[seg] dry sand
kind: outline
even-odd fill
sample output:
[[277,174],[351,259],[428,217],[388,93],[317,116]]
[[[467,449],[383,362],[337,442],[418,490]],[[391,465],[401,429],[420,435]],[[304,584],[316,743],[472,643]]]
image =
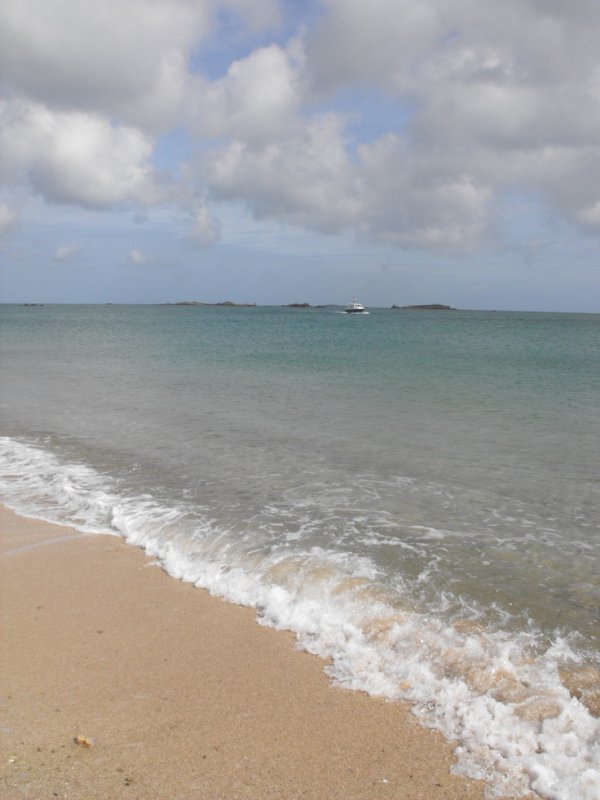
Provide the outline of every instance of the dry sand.
[[[256,625],[253,613],[170,578],[138,550],[111,536],[83,536],[72,530],[22,518],[0,507],[1,652],[0,791],[1,798],[97,800],[145,800],[330,799],[450,800],[482,798],[482,784],[450,775],[451,748],[439,735],[422,729],[402,704],[385,702],[328,685],[321,660],[295,649],[293,636]],[[93,741],[90,748],[74,743],[78,734]]]

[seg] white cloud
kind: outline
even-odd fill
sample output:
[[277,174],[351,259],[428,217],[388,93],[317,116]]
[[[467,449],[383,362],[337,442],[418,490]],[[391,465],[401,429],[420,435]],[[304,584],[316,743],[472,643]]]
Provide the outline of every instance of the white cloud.
[[115,0],[79,0],[75,4],[69,0],[4,0],[0,7],[0,64],[4,78],[16,92],[25,94],[33,99],[65,109],[76,109],[117,115],[137,125],[141,122],[161,124],[174,113],[180,101],[184,83],[186,56],[195,41],[210,31],[210,2],[130,0],[126,3]]
[[[352,229],[358,236],[403,247],[466,248],[478,245],[493,229],[491,214],[501,197],[515,192],[530,196],[585,231],[600,233],[600,64],[597,45],[600,32],[600,6],[596,0],[505,0],[492,10],[479,0],[321,0],[319,13],[286,44],[260,37],[261,46],[243,51],[258,29],[268,30],[289,7],[274,0],[102,0],[4,0],[0,6],[0,68],[5,99],[0,106],[0,142],[4,180],[26,186],[50,201],[106,210],[130,203],[138,210],[164,203],[191,216],[189,240],[204,247],[217,241],[220,227],[208,205],[212,199],[241,202],[256,216],[331,234]],[[154,166],[161,135],[183,126],[190,135],[195,164],[160,177]],[[235,41],[235,56],[215,80],[190,72],[200,53],[210,60],[210,38],[232,14],[238,19],[216,43]],[[384,124],[371,119],[368,101],[349,110],[372,126],[365,142],[339,98],[358,88],[362,102],[374,91],[388,106]]]
[[[313,230],[337,232],[349,226],[364,236],[405,246],[468,248],[481,243],[492,229],[490,213],[504,195],[515,191],[534,196],[576,225],[597,230],[597,207],[600,200],[600,66],[596,44],[600,26],[600,6],[587,0],[571,5],[535,0],[507,0],[491,14],[476,0],[372,0],[325,0],[325,12],[306,35],[304,48],[264,48],[232,66],[226,77],[204,90],[205,123],[214,134],[231,138],[205,158],[207,180],[212,194],[220,199],[242,199],[256,216],[291,222]],[[343,114],[307,114],[317,97],[322,106],[335,92],[359,86],[383,92],[402,123],[367,143],[353,142],[346,134]]]
[[54,253],[53,261],[57,262],[65,262],[71,259],[79,250],[79,245],[74,242],[70,242],[72,243],[63,244],[57,247]]
[[600,200],[582,209],[579,213],[582,224],[587,225],[596,230],[600,231]]
[[[252,31],[256,31],[266,28],[277,26],[281,21],[281,14],[278,0],[227,0],[219,5],[236,13],[242,18],[245,25]],[[212,5],[219,6],[218,2]]]
[[[388,169],[394,176],[388,181],[380,169],[369,178],[378,144],[361,148],[367,167],[366,183],[374,194],[377,215],[367,214],[367,225],[377,233],[377,218],[383,221],[380,231],[385,236],[391,214],[380,213],[386,203],[395,201],[399,210],[427,204],[433,227],[446,230],[452,240],[460,230],[466,242],[481,233],[487,198],[517,189],[537,197],[573,223],[597,228],[594,210],[600,199],[600,64],[597,45],[600,28],[600,5],[590,0],[568,4],[535,0],[509,0],[495,7],[493,15],[479,0],[425,0],[417,4],[404,0],[375,0],[367,5],[357,0],[326,0],[327,11],[308,38],[307,50],[312,91],[317,94],[359,84],[387,92],[391,103],[409,103],[413,114],[389,156]],[[418,221],[410,215],[405,226],[400,213],[396,221],[400,238],[420,239]],[[468,202],[463,189],[456,204],[456,192],[441,187],[470,186],[474,192]],[[400,173],[410,176],[408,181],[399,178]],[[455,217],[463,218],[457,229]]]
[[12,179],[29,180],[33,189],[39,192],[50,202],[71,203],[98,208],[134,201],[142,204],[156,202],[166,195],[166,188],[159,185],[150,162],[153,142],[139,130],[129,127],[112,125],[104,118],[91,113],[54,111],[38,103],[22,100],[0,103],[0,140],[5,174]]
[[254,146],[238,139],[225,147],[211,161],[208,174],[213,194],[220,199],[243,199],[259,218],[268,217],[326,232],[337,232],[358,221],[364,205],[359,178],[347,154],[339,120],[333,115],[320,117],[299,128],[294,135],[280,142],[275,141]]
[[324,11],[308,38],[309,73],[316,91],[330,90],[339,86],[360,83],[395,92],[416,91],[419,96],[424,89],[423,80],[428,76],[444,82],[451,81],[461,74],[463,79],[512,77],[520,81],[547,86],[562,82],[590,78],[590,66],[597,65],[597,33],[600,20],[600,9],[595,0],[580,0],[567,4],[558,0],[505,0],[490,13],[490,7],[479,0],[387,0],[323,0]]
[[125,263],[136,265],[141,265],[146,264],[153,260],[151,256],[137,249],[132,249],[129,253],[125,260]]
[[381,88],[401,90],[411,86],[424,58],[428,56],[444,32],[439,3],[431,0],[371,0],[367,3],[362,0],[324,0],[325,11],[308,37],[307,68],[313,91],[320,94],[342,87],[356,85],[369,85]]
[[399,245],[420,246],[430,249],[447,248],[468,248],[481,242],[487,231],[486,221],[490,190],[484,181],[478,180],[467,172],[449,168],[443,154],[415,150],[399,136],[389,135],[359,149],[366,183],[370,188],[368,205],[363,216],[363,230],[371,238],[380,238]]
[[0,203],[0,240],[6,236],[16,228],[19,222],[19,214],[5,203]]
[[299,108],[300,95],[298,87],[299,75],[289,53],[275,45],[256,50],[246,58],[233,62],[224,77],[211,83],[199,80],[195,82],[195,100],[190,113],[191,123],[199,133],[212,137],[233,136],[255,141],[270,140],[292,135]]
[[277,21],[277,4],[276,0],[169,0],[76,0],[4,0],[0,6],[0,71],[14,91],[57,108],[102,113],[139,127],[166,130],[175,123],[186,98],[189,54],[213,32],[217,13],[224,8],[239,14],[257,29]]
[[191,214],[192,224],[187,237],[188,241],[192,244],[201,247],[206,247],[214,244],[218,241],[220,234],[220,222],[211,213],[204,200],[196,200],[191,210]]

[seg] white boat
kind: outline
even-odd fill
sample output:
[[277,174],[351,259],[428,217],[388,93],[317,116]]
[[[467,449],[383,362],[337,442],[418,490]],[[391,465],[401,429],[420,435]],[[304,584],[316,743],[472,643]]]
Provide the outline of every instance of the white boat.
[[362,303],[358,302],[355,297],[352,302],[344,308],[344,312],[351,314],[370,314],[366,308]]

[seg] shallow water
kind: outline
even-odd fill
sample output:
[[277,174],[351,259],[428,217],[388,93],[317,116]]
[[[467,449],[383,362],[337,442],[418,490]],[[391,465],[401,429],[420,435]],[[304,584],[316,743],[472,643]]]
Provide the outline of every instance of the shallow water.
[[547,798],[597,798],[600,794],[600,696],[600,315],[372,310],[368,317],[348,316],[335,309],[226,308],[159,306],[2,307],[3,392],[0,485],[5,502],[17,510],[91,530],[113,530],[156,554],[171,573],[256,609],[262,622],[295,631],[303,647],[332,659],[331,677],[348,686],[411,701],[419,718],[459,742],[459,771],[491,780],[492,792],[520,793],[531,787]]

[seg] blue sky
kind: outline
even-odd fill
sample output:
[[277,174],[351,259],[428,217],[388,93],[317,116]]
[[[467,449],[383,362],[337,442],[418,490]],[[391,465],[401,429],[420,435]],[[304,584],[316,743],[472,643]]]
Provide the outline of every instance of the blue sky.
[[501,5],[472,0],[396,0],[300,2],[265,0],[130,0],[125,6],[118,1],[0,0],[0,295],[4,302],[165,302],[191,298],[204,301],[345,303],[355,295],[371,306],[435,302],[465,307],[600,312],[600,5],[588,0],[568,4],[538,0],[507,0]]

